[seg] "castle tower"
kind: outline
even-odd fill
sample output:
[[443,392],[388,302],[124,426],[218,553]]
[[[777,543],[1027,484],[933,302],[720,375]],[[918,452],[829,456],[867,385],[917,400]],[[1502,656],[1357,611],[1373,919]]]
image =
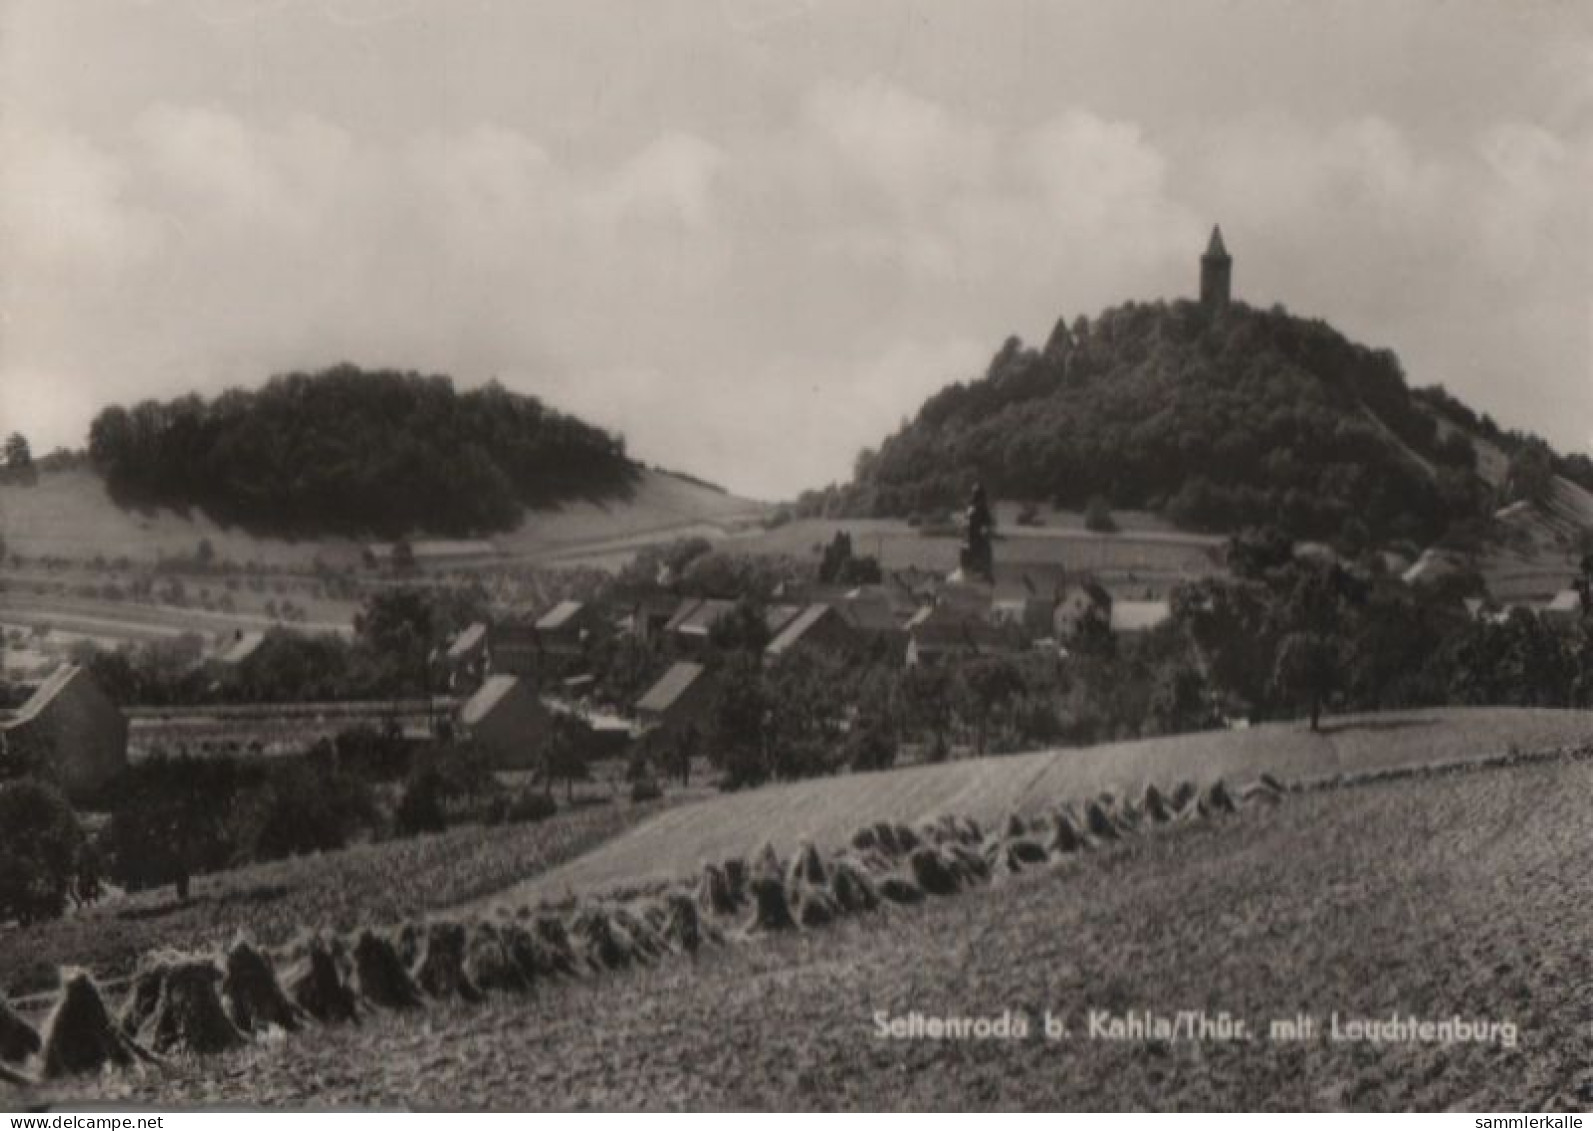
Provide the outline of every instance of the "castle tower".
[[1231,293],[1231,281],[1232,259],[1226,251],[1219,226],[1214,226],[1208,246],[1201,259],[1200,299],[1202,306],[1212,310],[1221,310],[1229,304]]

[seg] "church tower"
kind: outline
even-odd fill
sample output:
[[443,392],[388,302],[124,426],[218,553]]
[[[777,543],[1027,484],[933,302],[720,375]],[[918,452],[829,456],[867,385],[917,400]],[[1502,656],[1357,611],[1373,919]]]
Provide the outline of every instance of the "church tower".
[[1214,226],[1207,249],[1201,259],[1200,299],[1202,306],[1212,310],[1221,310],[1229,304],[1231,293],[1231,280],[1232,260],[1225,248],[1219,226]]

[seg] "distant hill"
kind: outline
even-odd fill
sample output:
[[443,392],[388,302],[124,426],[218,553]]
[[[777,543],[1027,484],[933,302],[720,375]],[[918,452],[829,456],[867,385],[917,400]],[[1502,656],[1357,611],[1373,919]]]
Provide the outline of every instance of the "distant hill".
[[[981,378],[944,387],[879,448],[859,455],[853,482],[804,504],[851,515],[910,516],[960,506],[975,479],[1000,498],[1034,500],[1078,509],[1097,496],[1113,508],[1153,510],[1187,529],[1222,532],[1247,524],[1272,523],[1299,539],[1325,540],[1352,550],[1374,543],[1430,546],[1458,524],[1485,523],[1502,501],[1499,486],[1483,475],[1484,448],[1508,463],[1531,438],[1503,432],[1440,390],[1412,391],[1393,352],[1356,344],[1324,322],[1235,304],[1220,312],[1182,301],[1121,304],[1092,320],[1060,321],[1042,349],[1009,338]],[[1593,482],[1593,463],[1547,453],[1554,471]]]
[[346,365],[313,374],[295,373],[273,378],[257,391],[231,390],[209,401],[196,395],[103,409],[90,428],[89,458],[121,506],[199,511],[219,523],[256,533],[296,537],[471,536],[514,529],[526,510],[577,500],[619,498],[634,485],[640,470],[626,455],[623,439],[495,384],[460,393],[446,377],[361,369]]

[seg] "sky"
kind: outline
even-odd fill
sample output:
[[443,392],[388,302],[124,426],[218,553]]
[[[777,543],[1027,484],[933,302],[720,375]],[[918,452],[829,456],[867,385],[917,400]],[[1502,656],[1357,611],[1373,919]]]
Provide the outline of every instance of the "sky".
[[1397,351],[1413,385],[1441,383],[1475,407],[1573,452],[1593,450],[1593,8],[1586,0],[960,0],[557,0],[0,0],[0,430],[23,430],[37,451],[81,444],[102,405],[257,384],[274,373],[350,363],[447,373],[466,388],[493,379],[624,434],[634,456],[771,499],[847,478],[859,449],[875,445],[941,385],[978,376],[1009,334],[1042,343],[1054,323],[1127,301],[1190,296],[1211,224],[1221,222],[1240,300],[1327,319],[1355,339]]

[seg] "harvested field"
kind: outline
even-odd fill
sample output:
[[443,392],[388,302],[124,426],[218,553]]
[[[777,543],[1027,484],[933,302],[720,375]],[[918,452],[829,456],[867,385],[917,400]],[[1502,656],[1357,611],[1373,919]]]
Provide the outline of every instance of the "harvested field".
[[618,802],[564,811],[540,823],[486,827],[465,825],[442,834],[356,846],[340,852],[291,859],[195,878],[190,902],[176,904],[169,887],[107,902],[63,919],[0,932],[0,992],[13,1000],[54,986],[58,964],[88,966],[102,982],[127,976],[141,955],[162,946],[188,948],[224,945],[241,929],[263,944],[282,943],[304,925],[346,930],[362,924],[390,923],[481,897],[583,853],[676,801],[668,798],[639,806]]
[[[824,931],[771,934],[759,942],[541,988],[533,995],[429,1010],[425,1026],[393,1016],[163,1069],[72,1085],[111,1102],[557,1107],[772,1108],[1436,1108],[1517,1109],[1585,1103],[1593,1085],[1585,1023],[1593,1003],[1593,961],[1583,944],[1593,926],[1593,846],[1584,799],[1593,787],[1593,762],[1564,760],[1294,794],[1283,806],[1250,806],[1242,817],[1184,825],[944,900],[841,920]],[[1335,1009],[1343,1017],[1478,1017],[1516,1025],[1517,1043],[1382,1045],[1270,1039],[1269,1021],[1313,1014],[1325,1027]],[[1201,1010],[1249,1023],[1252,1041],[1088,1040],[1088,1012]],[[1037,1020],[1049,1009],[1068,1025],[1067,1039],[917,1040],[883,1038],[875,1018],[994,1016],[1009,1011]]]
[[1315,736],[1302,724],[1274,724],[1241,731],[1223,731],[819,779],[721,796],[662,814],[597,851],[548,872],[503,894],[502,902],[516,903],[696,873],[704,862],[747,854],[766,841],[787,855],[805,840],[822,847],[843,844],[858,826],[881,818],[913,824],[947,814],[965,815],[989,824],[1012,812],[1031,813],[1060,797],[1081,797],[1107,789],[1135,797],[1152,781],[1166,788],[1184,779],[1203,784],[1223,775],[1243,780],[1267,772],[1292,781],[1398,767],[1484,758],[1515,748],[1531,751],[1593,740],[1593,715],[1584,712],[1499,709],[1448,709],[1329,719]]

